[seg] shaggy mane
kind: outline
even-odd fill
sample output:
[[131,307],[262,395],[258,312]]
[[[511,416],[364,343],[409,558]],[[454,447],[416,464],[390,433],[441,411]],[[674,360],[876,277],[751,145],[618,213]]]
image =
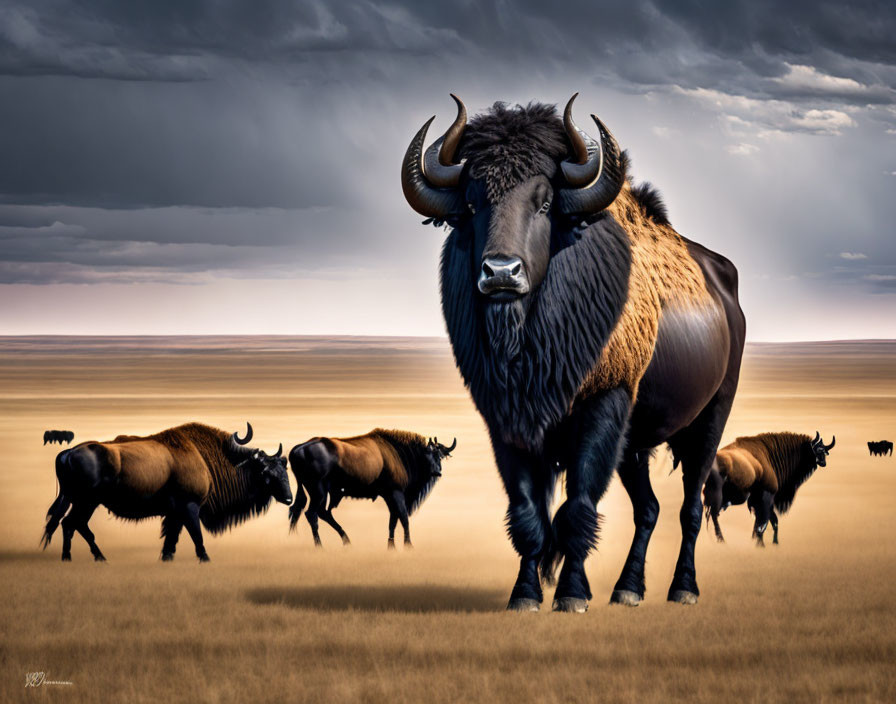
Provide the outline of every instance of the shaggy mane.
[[737,442],[746,446],[757,445],[765,450],[778,482],[778,489],[774,501],[775,508],[782,513],[786,513],[792,505],[797,490],[817,469],[813,457],[810,460],[805,448],[811,445],[812,440],[808,435],[785,432],[778,433],[763,433],[756,436],[738,438]]
[[[200,519],[204,527],[213,534],[219,534],[267,511],[273,498],[260,501],[254,499],[249,468],[234,465],[225,452],[231,437],[231,433],[199,423],[189,423],[148,436],[147,440],[156,440],[170,447],[183,450],[193,445],[202,457],[211,474],[211,489],[200,509]],[[240,447],[240,454],[248,458],[253,450],[247,447]]]
[[631,190],[632,195],[644,212],[646,216],[658,224],[661,225],[671,226],[666,205],[659,192],[653,185],[648,182],[643,182],[637,186],[633,186]]
[[[409,431],[376,428],[368,434],[389,443],[396,451],[408,477],[408,485],[405,492],[409,517],[425,501],[439,477],[430,475],[428,470],[429,462],[427,456],[427,441],[423,436]],[[425,473],[420,470],[425,469]]]
[[600,218],[573,242],[552,256],[542,286],[524,299],[506,303],[487,302],[479,295],[471,264],[471,240],[456,229],[448,237],[443,248],[441,266],[441,300],[455,359],[476,405],[490,427],[501,429],[503,441],[532,450],[541,449],[546,431],[565,418],[588,374],[593,370],[623,308],[628,292],[628,280],[631,263],[630,245],[623,230],[611,218]]
[[484,179],[489,200],[496,204],[514,187],[535,175],[542,174],[550,179],[555,176],[558,162],[568,155],[570,146],[561,120],[554,105],[532,102],[525,106],[508,107],[506,103],[496,102],[489,111],[473,117],[465,128],[458,154],[459,158],[466,159],[471,177]]

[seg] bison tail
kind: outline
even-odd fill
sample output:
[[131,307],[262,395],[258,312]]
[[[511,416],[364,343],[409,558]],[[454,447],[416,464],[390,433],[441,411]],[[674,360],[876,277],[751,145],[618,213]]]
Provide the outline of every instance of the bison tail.
[[46,549],[49,545],[53,535],[58,527],[60,522],[65,515],[71,505],[71,501],[60,492],[55,500],[48,510],[46,525],[40,542],[42,549]]
[[290,533],[295,532],[298,521],[301,517],[304,508],[307,502],[307,498],[305,490],[301,482],[299,482],[295,493],[295,500],[289,509]]

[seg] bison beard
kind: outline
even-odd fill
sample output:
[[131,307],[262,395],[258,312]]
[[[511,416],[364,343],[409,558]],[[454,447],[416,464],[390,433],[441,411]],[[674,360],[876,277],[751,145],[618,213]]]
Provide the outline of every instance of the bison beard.
[[442,305],[456,361],[480,413],[505,442],[538,452],[543,445],[546,432],[561,421],[568,413],[585,378],[594,367],[623,308],[627,295],[631,256],[629,242],[623,230],[612,220],[600,215],[591,224],[570,234],[570,243],[552,255],[544,283],[527,297],[510,302],[488,302],[479,294],[476,285],[469,237],[454,229],[443,247],[441,270]]

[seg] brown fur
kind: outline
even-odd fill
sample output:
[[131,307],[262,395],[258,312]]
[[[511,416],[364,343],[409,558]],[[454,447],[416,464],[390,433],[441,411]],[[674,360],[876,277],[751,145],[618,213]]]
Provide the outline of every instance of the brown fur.
[[231,433],[199,423],[189,423],[144,437],[127,435],[118,437],[111,442],[95,443],[105,448],[111,464],[122,483],[136,493],[147,495],[157,493],[170,481],[185,494],[193,497],[201,504],[208,504],[207,508],[214,513],[233,502],[241,493],[242,483],[241,474],[227,458],[223,448],[230,441]]
[[356,479],[366,484],[371,484],[385,473],[390,480],[404,489],[408,484],[408,474],[404,464],[390,439],[406,444],[426,444],[426,439],[416,433],[378,428],[364,435],[345,438],[329,438],[325,439],[336,449],[339,464],[341,468]]
[[659,223],[648,217],[632,192],[628,181],[608,211],[625,231],[631,243],[632,265],[629,280],[629,295],[622,313],[598,363],[583,385],[583,394],[587,395],[620,385],[628,389],[633,399],[637,394],[638,385],[652,358],[662,311],[672,307],[699,308],[704,307],[717,309],[720,317],[724,316],[721,305],[709,294],[703,273],[688,251],[684,240],[671,226]]
[[755,436],[741,437],[717,452],[715,465],[722,477],[733,484],[744,493],[759,489],[775,494],[786,479],[791,462],[786,458],[799,455],[799,446],[812,440],[808,435],[783,432],[781,433],[765,433]]

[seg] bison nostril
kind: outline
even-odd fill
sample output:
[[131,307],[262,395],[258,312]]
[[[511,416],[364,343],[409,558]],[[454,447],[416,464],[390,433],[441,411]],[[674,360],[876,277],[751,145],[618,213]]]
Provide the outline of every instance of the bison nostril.
[[519,274],[521,270],[521,263],[516,263],[511,269],[511,273],[514,277],[515,276]]
[[493,270],[487,263],[483,263],[482,268],[482,269],[486,276],[492,277],[495,275]]

